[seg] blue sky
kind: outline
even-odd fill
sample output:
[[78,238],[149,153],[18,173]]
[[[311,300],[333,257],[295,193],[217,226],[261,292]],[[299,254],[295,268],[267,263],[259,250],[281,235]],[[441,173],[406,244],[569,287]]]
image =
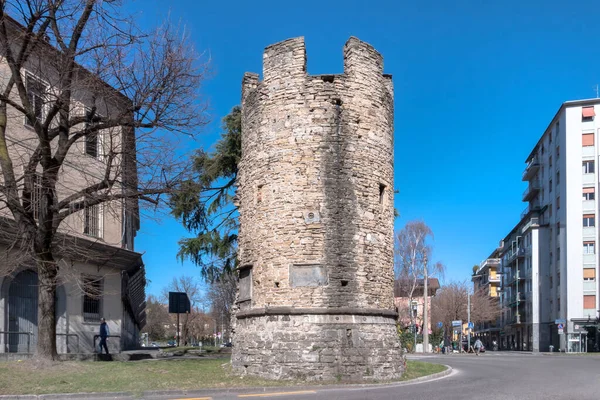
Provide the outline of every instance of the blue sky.
[[[394,204],[401,214],[395,223],[398,230],[411,219],[423,219],[435,232],[435,257],[447,265],[446,280],[468,279],[472,266],[487,256],[516,223],[526,204],[520,201],[525,185],[521,180],[525,159],[563,101],[597,96],[592,87],[600,83],[599,21],[600,3],[587,0],[573,4],[562,1],[515,1],[491,2],[461,1],[346,1],[342,2],[310,1],[295,2],[261,1],[134,0],[127,5],[144,27],[155,24],[170,11],[171,19],[186,23],[197,48],[211,57],[213,74],[204,86],[203,93],[209,101],[213,123],[198,136],[196,146],[207,148],[218,138],[220,120],[240,100],[240,83],[244,71],[261,72],[262,52],[265,46],[291,37],[306,36],[309,74],[342,73],[342,46],[351,34],[370,43],[384,56],[384,71],[393,75],[395,88],[395,187],[399,190]],[[160,224],[144,220],[137,241],[137,250],[143,252],[150,283],[148,291],[155,294],[176,275],[199,275],[196,266],[176,261],[177,240],[186,234],[176,221],[165,218]]]

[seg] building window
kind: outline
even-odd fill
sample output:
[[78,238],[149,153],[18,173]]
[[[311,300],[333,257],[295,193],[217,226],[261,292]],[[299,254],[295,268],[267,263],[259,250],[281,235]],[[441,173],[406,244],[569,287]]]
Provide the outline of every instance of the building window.
[[85,322],[99,322],[101,317],[102,309],[103,281],[102,277],[88,276],[83,276],[83,316]]
[[584,133],[586,134],[582,134],[582,146],[585,147],[594,146],[594,133]]
[[[38,121],[42,121],[45,116],[45,99],[47,91],[47,86],[40,80],[31,75],[27,74],[25,78],[25,82],[27,97],[33,109],[35,116]],[[27,117],[25,117],[25,125],[32,126],[32,125]]]
[[557,171],[556,176],[556,185],[558,186],[560,183],[560,171]]
[[98,134],[96,133],[90,133],[85,136],[85,154],[86,154],[95,158],[99,156],[98,148],[99,148],[98,138]]
[[596,296],[594,295],[584,295],[583,298],[584,298],[583,301],[584,305],[583,306],[584,309],[596,309]]
[[583,277],[584,281],[595,281],[596,279],[596,272],[595,268],[585,268],[583,271]]
[[384,205],[385,205],[386,191],[386,185],[382,184],[379,184],[379,204]]
[[584,214],[583,217],[583,227],[594,227],[595,225],[595,215],[593,214]]
[[582,120],[583,122],[592,121],[594,120],[595,113],[594,108],[594,106],[589,106],[591,107],[582,107]]
[[102,214],[101,205],[97,204],[92,206],[86,207],[84,210],[84,234],[94,237],[98,238],[102,238],[103,230],[103,223],[102,225],[103,218]]
[[560,301],[560,297],[557,297],[557,310],[559,313],[561,308],[560,306],[561,302]]
[[593,241],[585,241],[587,242],[583,242],[583,254],[595,254],[595,242]]
[[552,156],[549,156],[549,166],[551,169],[552,165]]
[[589,187],[591,188],[583,188],[583,199],[584,201],[589,200],[594,200],[595,198],[595,188],[593,187]]
[[32,212],[33,217],[36,221],[39,220],[40,202],[42,194],[42,179],[41,174],[35,173],[33,177],[33,182],[31,194],[30,205],[26,210]]
[[257,186],[256,202],[257,204],[261,204],[263,200],[263,190],[264,184],[263,186],[262,184]]
[[553,277],[551,276],[549,276],[549,287],[552,288],[553,288]]
[[587,174],[594,173],[595,171],[594,165],[594,161],[592,160],[582,161],[582,169],[583,174]]
[[558,159],[560,155],[560,146],[557,146],[556,149],[556,158]]
[[556,260],[559,261],[560,261],[560,247],[558,247],[556,253]]
[[558,211],[560,208],[560,196],[557,196],[556,201],[556,210]]
[[556,236],[559,236],[560,234],[560,222],[557,222],[556,225]]
[[553,214],[553,209],[552,204],[549,204],[548,207],[549,218],[552,218]]
[[553,189],[552,179],[550,179],[549,184],[549,192],[551,193]]

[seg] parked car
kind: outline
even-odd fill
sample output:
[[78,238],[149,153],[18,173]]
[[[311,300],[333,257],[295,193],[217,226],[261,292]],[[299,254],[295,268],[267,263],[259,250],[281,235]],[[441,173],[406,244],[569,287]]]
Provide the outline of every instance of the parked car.
[[156,342],[152,342],[150,345],[150,347],[159,347],[157,343]]
[[176,341],[172,340],[168,341],[167,345],[171,347],[175,347],[176,345]]

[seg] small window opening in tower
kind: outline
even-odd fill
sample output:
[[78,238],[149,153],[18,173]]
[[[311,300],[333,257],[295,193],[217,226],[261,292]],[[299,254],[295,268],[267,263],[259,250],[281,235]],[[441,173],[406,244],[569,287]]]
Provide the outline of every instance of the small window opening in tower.
[[257,188],[257,195],[256,200],[257,204],[258,204],[262,203],[263,197],[263,186],[265,185],[258,185]]
[[322,81],[329,83],[333,83],[335,79],[335,76],[333,75],[322,75],[321,77]]
[[386,185],[382,184],[379,184],[379,203],[384,205],[386,193]]

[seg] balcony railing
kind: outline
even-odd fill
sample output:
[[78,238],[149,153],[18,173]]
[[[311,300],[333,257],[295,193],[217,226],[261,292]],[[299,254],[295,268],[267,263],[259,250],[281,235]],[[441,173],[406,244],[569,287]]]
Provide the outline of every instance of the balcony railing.
[[488,266],[492,267],[492,266],[496,267],[500,265],[501,263],[501,259],[499,258],[489,258],[481,262],[479,270],[483,269]]
[[523,193],[522,201],[528,201],[533,198],[539,193],[540,189],[540,185],[539,181],[535,180],[530,182],[528,186]]
[[531,213],[538,212],[541,210],[540,204],[536,202],[533,204],[531,204],[526,207],[523,211],[520,216],[521,221]]
[[499,283],[501,281],[500,276],[496,275],[497,276],[489,276],[488,278],[488,282],[495,283]]
[[540,164],[536,157],[534,157],[527,165],[525,170],[522,175],[522,180],[525,181],[530,180],[540,168]]
[[521,258],[525,256],[525,248],[518,248],[517,250],[509,252],[508,259],[506,260],[510,263],[511,262],[517,257]]
[[511,297],[509,300],[509,305],[512,306],[525,301],[525,297],[524,293],[518,292],[518,293],[512,296]]

